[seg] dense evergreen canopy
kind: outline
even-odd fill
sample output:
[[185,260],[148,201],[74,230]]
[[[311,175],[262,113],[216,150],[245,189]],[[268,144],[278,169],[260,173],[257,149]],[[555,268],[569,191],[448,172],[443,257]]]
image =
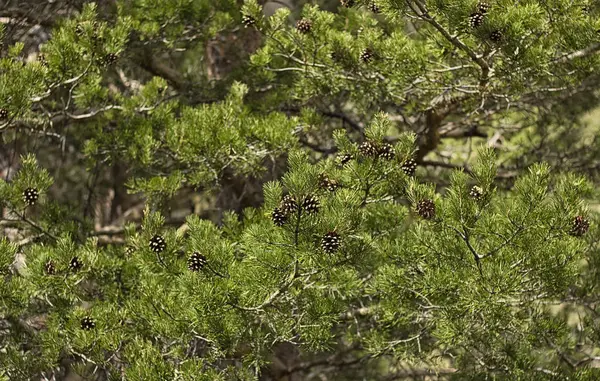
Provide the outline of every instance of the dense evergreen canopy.
[[148,0],[72,1],[6,0],[0,4],[0,311],[0,380],[519,380],[600,380],[600,191],[600,123],[596,121],[600,99],[600,3],[590,0],[366,0],[318,1]]

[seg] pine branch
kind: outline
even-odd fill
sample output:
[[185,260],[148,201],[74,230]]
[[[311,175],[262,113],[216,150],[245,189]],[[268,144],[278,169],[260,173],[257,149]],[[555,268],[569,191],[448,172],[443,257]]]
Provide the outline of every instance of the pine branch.
[[361,308],[360,308],[343,313],[338,317],[341,320],[347,320],[352,319],[358,316],[362,317],[367,316],[373,313],[374,311],[374,307],[363,307]]
[[595,43],[585,48],[568,54],[563,56],[556,59],[555,62],[564,63],[573,60],[573,59],[587,57],[594,54],[598,53],[600,50],[600,43]]
[[139,58],[137,62],[140,66],[140,67],[154,75],[166,79],[176,90],[180,91],[185,90],[186,84],[181,73],[165,64],[164,61],[157,58],[157,53],[148,48],[143,48],[138,56]]
[[439,376],[456,374],[459,370],[455,368],[449,368],[418,368],[399,371],[388,375],[383,378],[382,381],[391,381],[395,380],[408,378],[413,379],[418,377],[419,378],[429,379],[429,377],[439,377]]
[[422,160],[418,162],[419,165],[424,166],[443,167],[441,168],[458,169],[466,171],[464,172],[470,174],[472,173],[470,169],[468,167],[455,164],[438,161],[428,160]]
[[457,36],[453,36],[436,20],[429,14],[424,4],[419,0],[413,0],[418,8],[418,10],[414,7],[410,0],[406,0],[406,2],[413,12],[422,19],[430,24],[442,34],[442,36],[456,47],[466,53],[472,60],[478,64],[481,70],[481,73],[479,85],[482,89],[486,87],[491,73],[491,69],[488,63],[482,57],[477,55],[473,50],[460,40]]
[[450,225],[444,224],[456,233],[465,243],[467,247],[472,254],[476,263],[477,267],[482,278],[483,278],[483,273],[481,263],[482,256],[477,252],[470,242],[470,237],[465,227],[462,231]]
[[27,217],[23,214],[20,214],[17,212],[14,213],[21,218],[21,220],[25,222],[35,229],[51,238],[56,241],[58,240],[58,237],[57,237],[48,231],[44,229],[35,222]]

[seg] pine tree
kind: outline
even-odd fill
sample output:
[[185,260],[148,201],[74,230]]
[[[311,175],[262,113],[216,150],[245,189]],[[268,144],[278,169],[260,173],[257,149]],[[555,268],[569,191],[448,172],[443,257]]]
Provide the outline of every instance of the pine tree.
[[598,4],[590,1],[444,1],[440,0],[305,2],[274,8],[272,2],[122,0],[95,2],[13,2],[1,9],[0,88],[0,380],[311,380],[409,380],[427,378],[466,380],[596,380],[600,330],[599,170],[598,121],[600,76]]

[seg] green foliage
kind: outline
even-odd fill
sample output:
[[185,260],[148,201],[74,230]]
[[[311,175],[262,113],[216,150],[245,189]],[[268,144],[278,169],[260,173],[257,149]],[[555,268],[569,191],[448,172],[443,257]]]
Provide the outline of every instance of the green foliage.
[[[176,1],[136,0],[90,3],[63,11],[25,18],[45,31],[43,43],[14,35],[12,24],[0,24],[0,36],[6,41],[0,53],[0,276],[0,380],[59,379],[73,376],[101,380],[247,380],[320,377],[334,379],[411,379],[437,374],[455,380],[596,380],[600,333],[598,302],[600,217],[597,208],[600,153],[596,125],[584,123],[580,116],[598,105],[600,7],[594,2],[495,0],[483,15],[479,1],[395,0],[360,1],[348,7],[315,2],[296,9],[272,9],[255,1]],[[306,34],[293,27],[300,18],[312,23]],[[474,27],[468,20],[474,12],[481,12],[484,23]],[[40,197],[28,201],[28,190]]]

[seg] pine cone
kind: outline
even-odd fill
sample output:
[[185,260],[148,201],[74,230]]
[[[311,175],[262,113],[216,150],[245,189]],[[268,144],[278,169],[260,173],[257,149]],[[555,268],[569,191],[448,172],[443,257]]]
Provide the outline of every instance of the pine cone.
[[44,67],[48,67],[48,63],[44,54],[39,54],[37,58],[38,62]]
[[319,177],[319,187],[326,190],[330,192],[332,192],[336,191],[339,187],[339,183],[335,180],[330,179],[326,174],[322,173]]
[[95,328],[96,325],[94,319],[88,316],[87,316],[83,318],[82,318],[80,323],[81,329],[86,330],[90,330],[94,328]]
[[384,143],[379,147],[378,152],[378,156],[383,159],[387,160],[391,160],[394,158],[395,154],[394,149],[392,145],[388,143]]
[[470,15],[469,19],[469,23],[472,28],[476,28],[482,25],[485,19],[484,14],[483,14],[479,12],[475,12]]
[[308,34],[311,30],[312,24],[311,20],[307,19],[300,19],[296,24],[296,28],[300,33],[304,34]]
[[361,143],[359,147],[358,148],[360,153],[365,156],[370,157],[374,157],[378,154],[378,150],[376,146],[376,145],[369,141],[364,141],[366,142]]
[[105,66],[109,66],[115,63],[118,59],[118,55],[114,53],[108,53],[103,57],[102,64]]
[[7,119],[8,117],[8,110],[5,108],[0,108],[0,120]]
[[302,203],[302,208],[309,214],[314,214],[318,212],[319,210],[320,205],[319,201],[316,197],[311,195],[305,198]]
[[497,30],[496,30],[490,33],[490,39],[491,41],[496,43],[500,42],[503,38],[503,36],[501,32]]
[[491,5],[488,3],[484,1],[480,1],[477,7],[478,12],[482,14],[486,14],[491,9]]
[[321,246],[323,250],[327,253],[331,254],[337,251],[339,248],[341,244],[341,239],[338,233],[334,232],[329,232],[323,236],[321,242]]
[[343,154],[337,158],[338,164],[339,166],[343,166],[353,159],[353,157],[351,154],[345,153]]
[[206,257],[198,252],[194,252],[188,259],[187,263],[188,267],[189,270],[195,272],[199,271],[207,264],[207,260]]
[[51,260],[50,260],[45,264],[44,269],[46,274],[48,275],[52,275],[56,274],[56,268],[54,262]]
[[434,218],[435,216],[435,205],[433,201],[429,199],[424,199],[420,201],[419,201],[416,208],[417,213],[423,218],[428,220]]
[[30,206],[34,205],[37,201],[39,197],[39,193],[37,189],[35,188],[27,188],[23,193],[23,199],[26,204]]
[[272,219],[273,223],[277,226],[282,226],[286,223],[287,219],[287,215],[280,209],[279,208],[275,208],[272,213]]
[[577,237],[583,236],[589,229],[589,225],[590,227],[589,221],[582,216],[576,216],[573,221],[573,224],[571,229],[570,234]]
[[249,15],[243,15],[242,18],[242,22],[243,24],[246,28],[252,26],[256,24],[256,19],[253,17]]
[[469,193],[470,197],[476,200],[476,201],[480,201],[482,199],[483,195],[483,189],[478,186],[473,186],[470,191]]
[[366,48],[361,52],[360,56],[360,60],[365,63],[368,63],[372,61],[374,57],[374,53],[372,49],[368,48]]
[[298,204],[296,200],[290,195],[285,195],[282,200],[279,208],[284,214],[288,215],[297,211],[298,209]]
[[402,167],[403,172],[408,176],[413,176],[416,170],[417,164],[413,159],[408,159],[403,163],[401,169]]
[[355,3],[355,1],[353,0],[340,0],[342,6],[346,8],[348,8],[352,7]]
[[69,268],[71,271],[76,272],[80,270],[83,266],[83,264],[76,255],[71,260],[69,264]]
[[376,14],[380,13],[380,9],[376,2],[373,1],[369,3],[368,7],[370,11]]
[[82,25],[81,24],[77,24],[75,27],[74,31],[77,36],[80,37],[84,34],[84,29]]
[[155,235],[150,239],[149,244],[149,248],[154,252],[159,253],[163,252],[166,248],[166,242],[164,238],[159,235]]

